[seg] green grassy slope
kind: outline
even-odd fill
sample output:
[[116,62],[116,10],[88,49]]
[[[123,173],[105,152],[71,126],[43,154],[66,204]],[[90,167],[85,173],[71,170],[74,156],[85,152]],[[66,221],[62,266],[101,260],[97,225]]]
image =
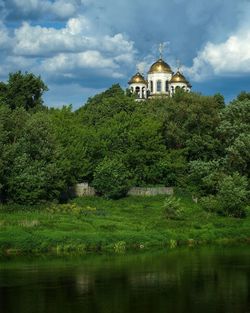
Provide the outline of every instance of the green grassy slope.
[[68,204],[62,205],[54,205],[32,208],[18,208],[10,205],[0,207],[0,253],[38,253],[42,252],[65,253],[83,253],[87,251],[110,251],[119,252],[129,249],[146,249],[174,247],[177,245],[186,244],[190,245],[195,244],[215,242],[249,241],[250,237],[250,217],[239,219],[224,217],[204,211],[187,196],[180,195],[183,212],[179,220],[170,220],[165,217],[163,208],[164,196],[146,197],[129,197],[119,200],[107,200],[100,198],[78,198]]

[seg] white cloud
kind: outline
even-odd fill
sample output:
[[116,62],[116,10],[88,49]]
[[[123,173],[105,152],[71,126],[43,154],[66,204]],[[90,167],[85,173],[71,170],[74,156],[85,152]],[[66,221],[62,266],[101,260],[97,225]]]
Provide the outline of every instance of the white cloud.
[[58,0],[52,1],[46,0],[40,1],[42,0],[10,0],[2,5],[3,9],[11,16],[15,16],[21,18],[25,17],[28,18],[35,18],[39,16],[43,16],[43,15],[48,17],[52,15],[57,17],[61,19],[67,19],[75,15],[79,7],[85,2],[77,0],[67,1],[69,0]]
[[55,15],[63,19],[73,16],[76,12],[76,4],[72,3],[71,3],[68,1],[62,0],[58,0],[51,4],[50,12],[51,11]]
[[135,51],[133,42],[125,38],[125,35],[119,33],[112,36],[96,33],[95,29],[90,21],[83,16],[79,16],[74,18],[69,19],[64,28],[57,29],[51,27],[33,26],[29,23],[25,22],[18,28],[14,32],[13,38],[14,44],[13,52],[16,57],[20,56],[24,58],[36,60],[37,64],[31,69],[36,72],[41,72],[49,76],[58,77],[59,73],[65,78],[80,79],[84,72],[89,75],[88,71],[91,71],[90,76],[113,78],[119,78],[123,77],[127,67],[134,63]]
[[100,52],[96,51],[86,51],[81,53],[70,53],[68,54],[62,53],[52,58],[50,58],[42,62],[42,66],[43,70],[50,71],[48,72],[61,71],[60,72],[82,68],[97,69],[104,69],[102,68],[114,69],[118,67],[113,61],[112,59],[106,58],[102,56]]
[[83,19],[70,19],[65,28],[59,29],[42,27],[40,26],[32,26],[28,23],[24,22],[20,28],[16,29],[15,34],[16,45],[14,51],[15,54],[25,55],[42,56],[50,55],[51,54],[66,51],[72,52],[73,51],[79,51],[93,45],[93,38],[91,38],[82,34],[84,31],[84,27],[87,27],[87,22]]
[[65,27],[60,29],[37,26],[32,26],[28,23],[24,22],[21,27],[15,30],[15,37],[16,43],[14,53],[18,55],[35,56],[47,56],[62,52],[81,52],[87,50],[94,49],[108,53],[120,60],[126,61],[131,61],[134,53],[134,43],[126,39],[123,34],[115,34],[114,36],[106,35],[100,35],[96,34],[93,26],[85,17],[80,16],[78,17],[69,19]]
[[245,10],[244,15],[242,11],[242,18],[236,30],[232,33],[222,42],[216,43],[209,41],[205,44],[203,49],[198,52],[197,56],[193,60],[193,66],[185,69],[194,81],[200,81],[213,76],[238,76],[248,74],[250,74],[250,26],[249,19],[250,3],[244,5]]
[[13,45],[11,37],[9,36],[9,32],[8,30],[3,23],[0,22],[0,50],[4,50],[9,48]]

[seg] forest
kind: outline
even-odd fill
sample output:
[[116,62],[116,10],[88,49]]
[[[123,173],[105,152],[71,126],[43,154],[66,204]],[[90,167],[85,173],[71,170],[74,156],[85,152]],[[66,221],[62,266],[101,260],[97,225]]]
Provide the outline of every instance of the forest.
[[[69,188],[78,182],[86,181],[97,190],[100,195],[106,198],[117,199],[124,197],[131,186],[172,186],[189,192],[202,206],[206,210],[227,216],[242,217],[246,216],[246,208],[249,203],[250,163],[250,93],[242,92],[230,103],[226,105],[222,95],[205,96],[197,93],[185,93],[180,90],[171,98],[160,98],[138,102],[130,93],[126,92],[117,84],[89,99],[85,104],[74,112],[71,105],[60,108],[47,107],[43,101],[43,94],[49,89],[42,79],[31,73],[16,72],[10,74],[7,82],[0,82],[0,201],[4,203],[33,204],[52,202],[66,202],[69,196]],[[177,199],[169,199],[170,204],[175,207]]]

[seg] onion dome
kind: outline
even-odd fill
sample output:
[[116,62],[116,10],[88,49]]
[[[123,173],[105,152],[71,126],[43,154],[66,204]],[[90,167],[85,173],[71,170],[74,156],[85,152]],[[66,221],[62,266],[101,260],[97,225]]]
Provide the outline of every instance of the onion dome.
[[172,74],[172,71],[170,67],[164,60],[160,58],[159,60],[158,60],[151,66],[149,71],[148,74],[159,73],[168,73]]
[[132,77],[128,83],[130,84],[137,83],[146,84],[147,86],[147,82],[143,76],[138,72],[133,76]]
[[183,74],[181,74],[178,70],[172,77],[170,81],[170,83],[183,83],[189,85],[190,85],[188,81],[186,79]]

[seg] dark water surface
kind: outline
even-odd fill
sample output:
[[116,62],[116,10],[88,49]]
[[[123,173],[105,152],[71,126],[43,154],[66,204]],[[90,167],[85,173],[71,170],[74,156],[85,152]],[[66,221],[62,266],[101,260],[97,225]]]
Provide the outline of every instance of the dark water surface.
[[245,245],[240,247],[214,247],[177,249],[169,252],[149,254],[113,256],[92,256],[51,259],[47,258],[0,260],[0,313],[53,313],[57,312],[64,313],[163,313],[178,313],[183,312],[196,313],[219,312],[224,313],[229,312],[250,313],[250,247]]

